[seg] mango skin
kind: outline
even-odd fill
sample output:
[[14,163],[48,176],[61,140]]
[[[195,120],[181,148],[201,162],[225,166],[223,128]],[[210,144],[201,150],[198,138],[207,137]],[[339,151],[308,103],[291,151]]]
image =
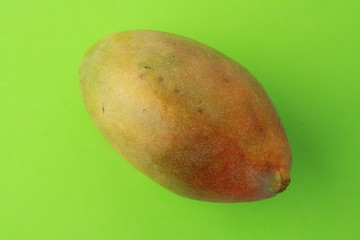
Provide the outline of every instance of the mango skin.
[[271,101],[260,84],[245,68],[216,50],[199,42],[177,35],[164,32],[145,30],[134,30],[112,34],[100,40],[87,51],[81,64],[79,76],[83,99],[87,109],[96,126],[107,141],[120,155],[137,169],[153,180],[176,194],[193,199],[215,202],[244,202],[261,200],[272,197],[285,190],[290,181],[291,152],[288,140],[278,115]]

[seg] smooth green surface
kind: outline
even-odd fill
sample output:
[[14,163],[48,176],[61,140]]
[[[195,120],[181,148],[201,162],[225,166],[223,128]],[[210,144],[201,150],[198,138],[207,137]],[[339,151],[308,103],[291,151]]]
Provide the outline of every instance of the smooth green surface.
[[[133,0],[115,1],[105,0],[89,1],[69,0],[59,1],[1,1],[0,15],[0,240],[115,240],[162,239],[171,240],[296,239],[359,239],[360,167],[360,2],[356,0],[274,1],[263,0],[203,1],[139,1]],[[117,155],[105,142],[93,125],[81,100],[77,77],[79,64],[83,54],[95,41],[111,33],[131,29],[147,29],[168,31],[195,39],[214,47],[247,67],[261,82],[274,102],[286,128],[293,150],[292,183],[285,192],[272,199],[254,203],[222,204],[199,202],[179,197],[163,189],[134,169]]]

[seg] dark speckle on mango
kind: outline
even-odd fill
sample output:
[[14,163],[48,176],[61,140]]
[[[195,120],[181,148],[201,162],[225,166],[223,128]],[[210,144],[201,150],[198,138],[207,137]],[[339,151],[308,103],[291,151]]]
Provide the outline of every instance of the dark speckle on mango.
[[229,83],[230,82],[227,78],[223,78],[223,80],[225,83]]

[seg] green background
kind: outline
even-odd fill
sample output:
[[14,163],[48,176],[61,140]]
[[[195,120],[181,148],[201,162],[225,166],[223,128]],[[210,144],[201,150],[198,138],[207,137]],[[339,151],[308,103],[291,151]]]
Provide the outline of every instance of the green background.
[[[189,1],[134,0],[116,1],[105,0],[91,1],[68,0],[62,1],[17,0],[9,1],[2,0],[0,6],[0,225],[0,240],[58,240],[169,239],[173,240],[294,239],[359,239],[360,195],[359,191],[360,149],[359,144],[360,120],[360,1],[310,0],[295,1],[277,0]],[[224,204],[201,202],[179,197],[163,189],[134,169],[117,155],[103,139],[92,123],[81,100],[78,82],[78,66],[85,51],[97,40],[114,32],[132,29],[148,29],[172,32],[192,38],[214,47],[247,67],[261,82],[274,102],[282,119],[293,149],[292,183],[286,191],[274,198],[255,203]]]

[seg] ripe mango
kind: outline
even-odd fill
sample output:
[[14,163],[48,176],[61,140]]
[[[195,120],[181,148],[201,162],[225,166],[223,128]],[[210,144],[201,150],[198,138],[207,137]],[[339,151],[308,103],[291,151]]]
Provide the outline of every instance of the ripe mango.
[[144,30],[135,30],[112,34],[100,40],[87,51],[81,64],[79,76],[83,99],[87,109],[96,126],[107,141],[120,155],[137,169],[172,192],[193,199],[216,202],[243,202],[260,200],[272,197],[285,190],[290,181],[291,151],[287,137],[276,110],[263,88],[250,72],[233,60],[214,49],[196,41],[177,35],[164,32]]

